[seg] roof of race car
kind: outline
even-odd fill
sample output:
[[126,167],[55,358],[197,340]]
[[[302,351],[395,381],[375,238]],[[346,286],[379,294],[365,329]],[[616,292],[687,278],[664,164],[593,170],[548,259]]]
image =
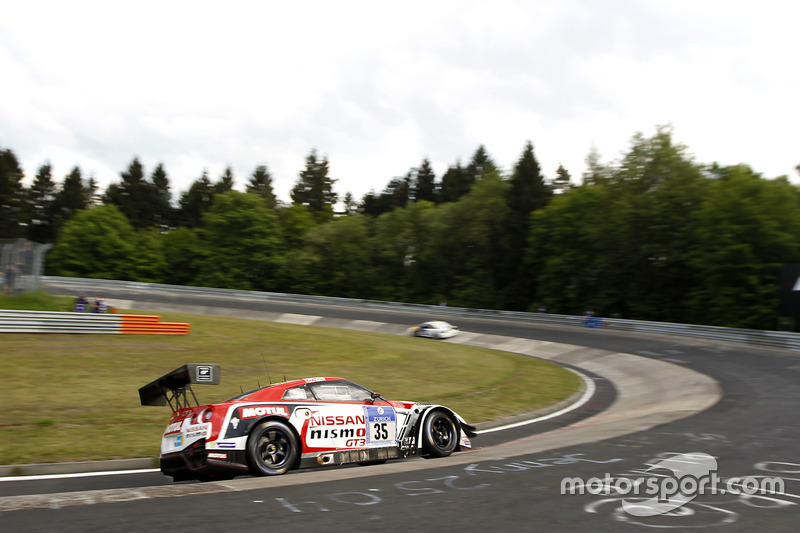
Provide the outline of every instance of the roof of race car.
[[[232,401],[246,399],[250,396],[257,393],[263,399],[272,399],[279,400],[285,390],[311,383],[334,381],[345,381],[344,378],[336,377],[310,377],[273,384],[246,392],[229,399],[228,401]],[[274,395],[274,398],[268,398]]]

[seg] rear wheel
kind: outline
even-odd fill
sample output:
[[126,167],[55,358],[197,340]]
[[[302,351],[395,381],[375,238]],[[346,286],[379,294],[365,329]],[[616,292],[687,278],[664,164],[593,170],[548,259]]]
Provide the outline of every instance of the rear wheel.
[[260,423],[252,432],[247,443],[247,451],[248,463],[251,473],[256,476],[277,475],[287,472],[295,463],[298,456],[299,446],[294,433],[286,424],[276,420]]
[[426,419],[423,426],[422,435],[422,442],[423,456],[428,457],[444,457],[448,456],[455,450],[458,443],[459,432],[455,422],[447,413],[438,410],[431,413]]

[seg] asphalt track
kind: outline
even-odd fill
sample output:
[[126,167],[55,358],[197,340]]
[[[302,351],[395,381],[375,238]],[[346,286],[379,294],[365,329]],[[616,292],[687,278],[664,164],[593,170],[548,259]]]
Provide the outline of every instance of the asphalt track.
[[[581,328],[537,327],[522,323],[480,319],[458,319],[465,340],[530,353],[582,368],[596,386],[590,401],[559,417],[502,431],[482,433],[473,442],[480,448],[441,460],[414,459],[367,467],[347,467],[298,472],[274,478],[239,478],[227,483],[172,483],[157,472],[0,482],[0,531],[138,531],[179,528],[212,531],[271,531],[295,528],[336,531],[545,530],[641,531],[666,528],[686,529],[712,528],[722,531],[800,531],[800,426],[796,409],[800,402],[800,354],[702,341]],[[622,500],[637,501],[631,494],[561,494],[563,478],[604,479],[624,488],[617,480],[639,478],[657,460],[686,452],[715,456],[723,484],[734,478],[756,481],[768,475],[784,482],[783,494],[733,494],[732,484],[696,498],[667,514],[639,518],[622,510]],[[413,324],[429,318],[415,313],[399,313],[359,308],[245,301],[202,300],[184,301],[136,293],[105,294],[106,298],[134,301],[136,309],[175,310],[313,323],[396,333],[397,324]]]

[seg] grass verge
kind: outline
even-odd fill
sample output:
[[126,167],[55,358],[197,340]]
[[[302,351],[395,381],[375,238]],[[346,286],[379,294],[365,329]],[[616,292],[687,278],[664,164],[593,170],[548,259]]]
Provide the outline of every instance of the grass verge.
[[493,350],[407,337],[207,316],[160,313],[164,321],[191,322],[191,336],[0,334],[0,363],[5,370],[4,385],[0,390],[0,426],[6,444],[0,448],[0,464],[15,464],[112,459],[157,456],[160,437],[170,413],[168,408],[144,407],[139,404],[138,388],[187,362],[221,363],[222,383],[218,386],[195,386],[200,403],[212,403],[272,382],[311,376],[337,376],[351,379],[394,399],[437,402],[449,406],[474,423],[541,408],[566,399],[580,388],[580,378],[556,365],[536,359]]

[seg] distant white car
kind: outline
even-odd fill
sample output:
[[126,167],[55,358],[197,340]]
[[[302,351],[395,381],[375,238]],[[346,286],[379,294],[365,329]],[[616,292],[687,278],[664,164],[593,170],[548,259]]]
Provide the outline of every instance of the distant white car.
[[426,337],[434,339],[444,339],[454,337],[459,331],[459,327],[444,321],[430,321],[418,325],[412,326],[409,331],[410,335],[418,337]]

